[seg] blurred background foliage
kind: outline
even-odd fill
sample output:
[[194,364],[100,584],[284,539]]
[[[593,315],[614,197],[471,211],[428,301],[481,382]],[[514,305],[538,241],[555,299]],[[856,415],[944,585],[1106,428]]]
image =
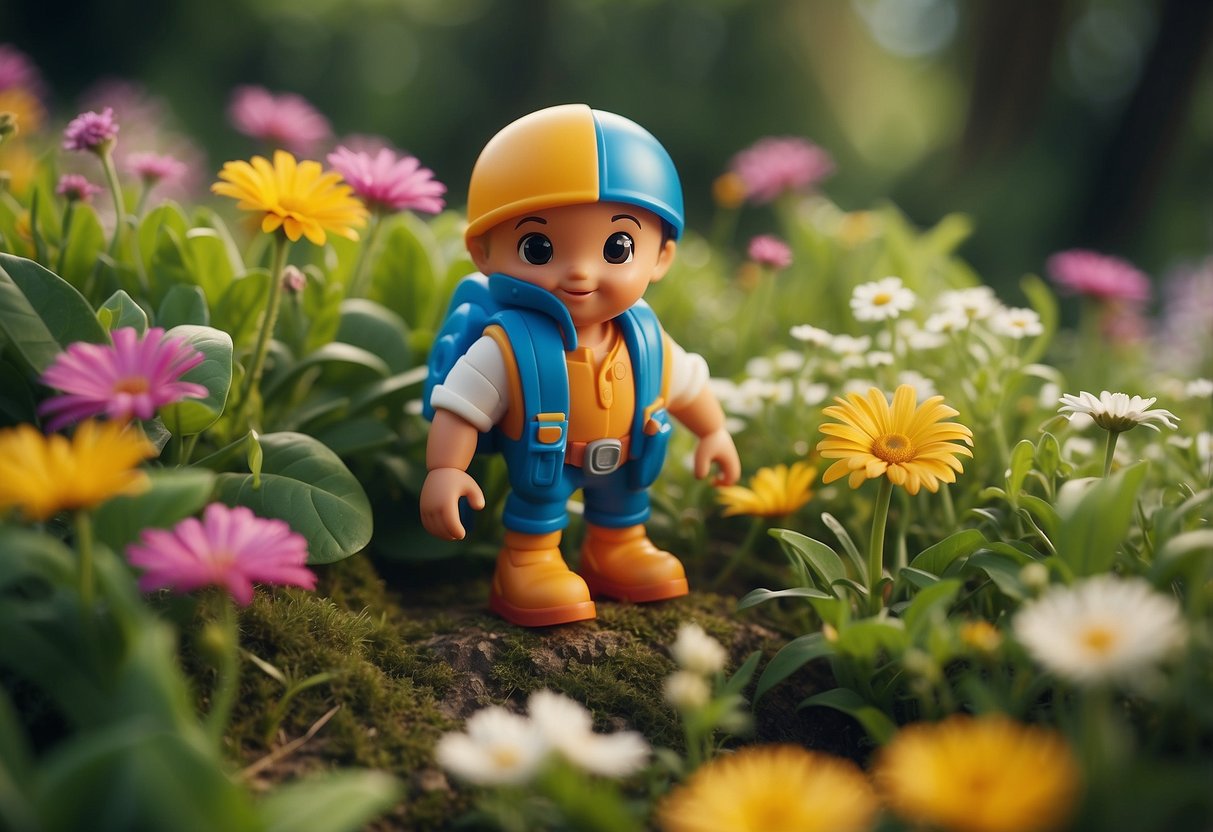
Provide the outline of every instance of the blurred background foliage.
[[[224,113],[233,87],[250,83],[304,95],[332,120],[337,135],[376,134],[415,154],[451,187],[451,205],[461,206],[475,155],[496,129],[523,113],[555,103],[579,101],[630,116],[665,142],[683,173],[691,225],[704,232],[711,223],[711,184],[736,151],[765,135],[802,135],[826,147],[839,165],[825,189],[843,209],[863,208],[890,198],[923,227],[956,210],[972,216],[977,230],[960,251],[994,287],[1013,285],[1024,272],[1040,272],[1049,252],[1082,245],[1126,256],[1154,275],[1208,255],[1213,218],[1208,176],[1213,165],[1213,70],[1208,59],[1213,3],[1184,0],[1035,0],[971,3],[954,0],[537,0],[110,0],[73,5],[10,0],[0,5],[0,37],[27,52],[45,73],[57,119],[67,120],[100,77],[134,80],[169,102],[174,120],[204,147],[210,169],[259,149],[229,128]],[[743,218],[742,231],[765,232],[770,217],[755,211]]]

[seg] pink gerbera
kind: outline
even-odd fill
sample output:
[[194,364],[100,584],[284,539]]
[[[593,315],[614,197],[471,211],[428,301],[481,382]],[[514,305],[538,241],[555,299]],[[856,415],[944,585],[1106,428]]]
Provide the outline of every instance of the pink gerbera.
[[1104,300],[1119,300],[1142,303],[1150,298],[1150,280],[1144,273],[1123,259],[1087,250],[1074,249],[1057,253],[1049,257],[1046,265],[1053,280],[1058,286],[1077,294]]
[[151,529],[143,531],[140,542],[127,547],[129,563],[146,570],[139,580],[139,590],[146,592],[162,588],[185,593],[204,586],[216,586],[226,590],[237,603],[246,606],[252,601],[254,582],[315,589],[316,575],[305,566],[308,556],[307,541],[282,520],[261,518],[245,507],[230,507],[212,502],[204,511],[202,520],[188,517],[171,530]]
[[140,178],[148,187],[163,182],[167,184],[175,182],[184,177],[188,170],[187,165],[170,155],[150,152],[132,153],[126,157],[125,164],[126,169]]
[[112,345],[77,342],[68,346],[42,375],[42,383],[64,392],[47,400],[39,406],[40,416],[49,417],[47,428],[52,431],[80,420],[102,414],[114,420],[151,419],[160,407],[191,397],[205,397],[209,392],[201,385],[180,380],[183,374],[204,361],[204,355],[183,340],[166,336],[161,328],[150,328],[142,338],[134,328],[126,327],[112,331]]
[[108,146],[112,145],[119,131],[112,108],[107,106],[100,113],[92,111],[85,112],[70,121],[64,132],[63,148],[67,150],[101,153]]
[[430,169],[421,166],[415,157],[407,155],[398,157],[394,151],[383,147],[373,154],[365,151],[356,152],[345,146],[341,146],[327,157],[329,164],[337,171],[372,210],[395,212],[407,210],[429,213],[439,213],[445,205],[441,197],[446,191],[446,186],[435,178]]
[[792,253],[790,247],[780,239],[772,235],[760,235],[755,237],[750,241],[747,252],[750,259],[760,265],[776,270],[788,267],[792,262]]
[[56,193],[72,202],[80,201],[85,202],[90,202],[92,197],[104,190],[99,186],[94,184],[84,176],[79,174],[63,174],[57,184]]
[[790,137],[767,137],[735,155],[729,168],[742,180],[748,198],[756,202],[770,202],[785,193],[807,189],[831,174],[836,169],[832,158],[824,149],[802,138]]
[[275,95],[261,86],[240,86],[234,91],[230,101],[228,113],[233,126],[240,132],[277,148],[281,148],[303,157],[311,155],[319,145],[331,136],[329,121],[301,96],[291,93]]

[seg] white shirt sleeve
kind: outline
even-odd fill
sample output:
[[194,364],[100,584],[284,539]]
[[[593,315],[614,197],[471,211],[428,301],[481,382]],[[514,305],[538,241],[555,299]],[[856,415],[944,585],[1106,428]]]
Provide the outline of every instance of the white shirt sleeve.
[[671,364],[669,398],[668,406],[672,409],[676,409],[689,403],[697,396],[708,382],[710,373],[706,360],[698,354],[688,353],[670,338],[670,356]]
[[443,382],[432,390],[431,403],[434,408],[447,410],[462,418],[482,432],[486,432],[503,418],[508,407],[508,378],[503,355],[497,342],[487,336],[482,336],[460,357]]

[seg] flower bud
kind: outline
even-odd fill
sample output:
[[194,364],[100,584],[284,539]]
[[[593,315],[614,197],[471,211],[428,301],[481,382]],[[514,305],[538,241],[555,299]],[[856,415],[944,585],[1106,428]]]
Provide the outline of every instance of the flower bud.
[[711,692],[707,681],[700,675],[687,671],[676,671],[665,679],[663,690],[665,700],[682,712],[694,711],[706,706],[711,698]]

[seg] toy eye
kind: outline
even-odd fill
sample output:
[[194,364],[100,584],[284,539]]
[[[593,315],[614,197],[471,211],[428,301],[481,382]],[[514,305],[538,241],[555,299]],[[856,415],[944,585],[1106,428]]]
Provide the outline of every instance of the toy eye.
[[606,262],[613,264],[624,264],[632,261],[634,253],[634,239],[626,232],[615,232],[606,240],[603,250],[603,256]]
[[528,233],[520,240],[518,249],[519,255],[524,261],[533,265],[542,265],[548,263],[553,257],[553,247],[551,241],[542,233]]

